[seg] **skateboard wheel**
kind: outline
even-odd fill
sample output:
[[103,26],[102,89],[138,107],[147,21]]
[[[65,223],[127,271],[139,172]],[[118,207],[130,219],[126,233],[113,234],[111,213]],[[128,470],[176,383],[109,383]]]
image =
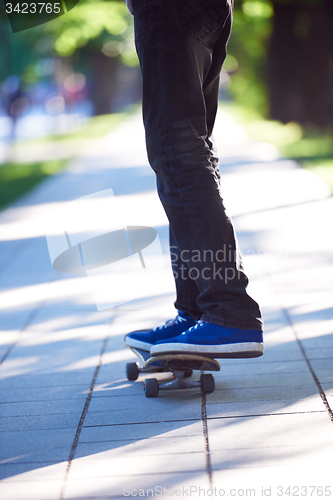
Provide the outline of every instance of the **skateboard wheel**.
[[150,378],[145,380],[144,389],[146,397],[158,397],[159,387],[157,379],[153,378]]
[[214,377],[210,374],[204,374],[200,376],[201,389],[202,393],[210,393],[214,392],[215,388],[215,384]]
[[190,370],[186,370],[184,373],[184,378],[188,378],[192,376],[193,372],[193,370],[189,369]]
[[137,363],[131,362],[133,363],[127,363],[126,366],[126,373],[128,380],[132,381],[137,380],[137,379],[139,375],[139,367]]

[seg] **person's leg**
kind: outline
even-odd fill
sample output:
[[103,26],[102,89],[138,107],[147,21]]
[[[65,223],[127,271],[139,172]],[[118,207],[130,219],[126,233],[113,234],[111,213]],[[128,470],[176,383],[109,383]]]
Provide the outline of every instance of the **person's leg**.
[[169,228],[170,250],[171,261],[176,290],[176,297],[175,306],[177,310],[181,310],[196,320],[200,320],[202,313],[197,304],[197,299],[199,295],[199,290],[194,279],[192,279],[189,273],[189,269],[186,262],[188,252],[182,252],[176,240],[171,227]]
[[229,0],[203,0],[196,2],[184,0],[134,0],[134,14],[137,50],[143,77],[143,113],[149,161],[157,176],[158,193],[167,215],[179,248],[186,253],[186,263],[199,291],[197,305],[203,314],[202,319],[215,324],[244,329],[263,329],[258,305],[246,292],[248,280],[243,270],[231,221],[226,214],[220,192],[219,175],[210,137],[217,105],[218,78],[224,58],[231,25],[231,6]]

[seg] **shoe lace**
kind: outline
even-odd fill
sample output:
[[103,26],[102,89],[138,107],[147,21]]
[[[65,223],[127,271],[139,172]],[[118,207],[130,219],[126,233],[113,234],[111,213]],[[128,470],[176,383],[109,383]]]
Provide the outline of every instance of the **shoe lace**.
[[[199,326],[200,326],[205,322],[202,320],[198,320],[194,326],[190,327],[187,331],[193,331],[199,328]],[[184,331],[183,334],[185,333]]]
[[177,324],[188,321],[177,313],[177,316],[174,318],[170,320],[167,320],[163,325],[159,326],[154,329],[155,331],[170,327]]

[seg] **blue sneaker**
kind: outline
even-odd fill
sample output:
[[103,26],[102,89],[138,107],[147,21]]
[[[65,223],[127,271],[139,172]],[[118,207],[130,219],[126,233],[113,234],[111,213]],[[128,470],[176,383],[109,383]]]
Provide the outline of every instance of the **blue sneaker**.
[[171,338],[176,337],[186,330],[195,325],[196,321],[182,311],[178,311],[176,318],[169,320],[163,325],[151,330],[135,331],[126,335],[124,339],[124,344],[129,347],[131,347],[149,352],[153,344],[159,340],[167,340]]
[[263,341],[263,333],[259,330],[243,330],[236,328],[230,328],[200,321],[197,324],[176,337],[166,340],[157,341],[152,347],[150,351],[152,356],[169,354],[194,354],[218,358],[243,358],[258,357],[262,355],[264,350]]

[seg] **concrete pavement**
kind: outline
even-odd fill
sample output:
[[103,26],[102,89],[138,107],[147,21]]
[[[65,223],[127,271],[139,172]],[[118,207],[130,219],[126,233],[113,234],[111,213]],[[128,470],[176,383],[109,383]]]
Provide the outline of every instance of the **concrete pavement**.
[[[126,497],[216,497],[289,498],[297,495],[306,498],[333,497],[332,465],[333,453],[333,292],[332,230],[333,202],[326,185],[290,160],[280,159],[273,146],[248,139],[243,129],[230,116],[220,112],[215,134],[221,159],[222,194],[235,225],[250,281],[249,292],[261,303],[265,324],[265,355],[255,360],[221,360],[221,371],[215,375],[216,391],[204,397],[196,390],[161,393],[157,399],[144,398],[142,379],[130,383],[125,377],[125,363],[137,359],[122,344],[123,335],[131,330],[156,326],[173,316],[174,290],[168,255],[168,225],[155,191],[155,180],[146,158],[141,118],[137,115],[92,146],[83,146],[81,155],[72,162],[67,171],[45,182],[35,191],[0,214],[0,323],[1,327],[0,408],[0,496],[2,500],[118,499]],[[112,209],[117,219],[114,224],[148,226],[157,229],[160,245],[147,258],[154,272],[144,277],[133,256],[130,278],[135,275],[138,288],[120,290],[121,269],[109,268],[107,287],[112,308],[104,309],[96,288],[104,277],[100,274],[64,274],[52,269],[49,250],[62,232],[72,244],[76,235],[110,232],[109,221],[100,198],[85,198],[79,206],[75,200],[112,188]]]

